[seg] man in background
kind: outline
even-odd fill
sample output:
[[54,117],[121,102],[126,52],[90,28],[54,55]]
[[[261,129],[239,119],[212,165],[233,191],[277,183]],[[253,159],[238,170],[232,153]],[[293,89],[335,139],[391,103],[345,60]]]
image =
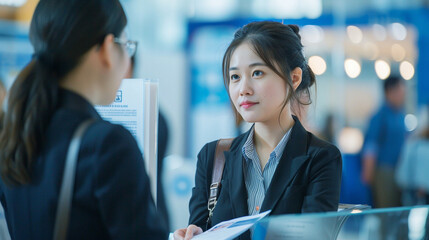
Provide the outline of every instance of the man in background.
[[406,135],[406,130],[404,121],[405,117],[403,110],[406,90],[404,80],[396,76],[391,76],[384,81],[384,102],[375,114],[371,117],[366,135],[362,154],[363,160],[362,179],[364,183],[371,185],[374,202],[374,207],[378,208],[393,207],[400,206],[400,191],[395,180],[395,170]]

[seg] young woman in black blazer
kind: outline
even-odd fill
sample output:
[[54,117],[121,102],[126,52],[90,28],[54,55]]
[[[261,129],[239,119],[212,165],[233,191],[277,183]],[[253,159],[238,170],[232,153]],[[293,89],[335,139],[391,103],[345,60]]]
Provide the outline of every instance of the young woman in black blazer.
[[[251,23],[239,29],[235,34],[232,42],[226,51],[223,61],[223,73],[226,87],[239,119],[241,116],[245,121],[254,123],[250,130],[234,139],[229,150],[224,152],[225,162],[220,193],[211,219],[207,207],[213,170],[213,164],[217,141],[206,144],[198,155],[198,159],[195,184],[190,202],[190,224],[187,228],[176,230],[174,235],[175,239],[189,239],[222,221],[243,216],[256,214],[271,209],[271,215],[293,213],[336,211],[339,199],[342,165],[341,154],[336,147],[319,139],[304,129],[296,115],[300,115],[302,106],[311,104],[309,89],[315,82],[315,76],[307,64],[303,55],[299,32],[297,25],[285,25],[281,23],[264,21]],[[247,231],[239,239],[249,239],[251,232]]]
[[95,120],[83,136],[78,157],[67,239],[167,239],[168,233],[158,218],[150,191],[149,179],[146,173],[141,153],[134,138],[124,127],[101,120],[93,105],[105,105],[113,102],[122,79],[129,68],[130,60],[136,49],[136,42],[128,40],[124,32],[127,20],[119,0],[41,0],[36,7],[30,27],[30,39],[35,51],[33,59],[20,73],[12,86],[0,136],[0,164],[1,170],[0,199],[5,211],[6,218],[12,239],[52,239],[60,189],[67,150],[73,133],[82,122],[89,119]]

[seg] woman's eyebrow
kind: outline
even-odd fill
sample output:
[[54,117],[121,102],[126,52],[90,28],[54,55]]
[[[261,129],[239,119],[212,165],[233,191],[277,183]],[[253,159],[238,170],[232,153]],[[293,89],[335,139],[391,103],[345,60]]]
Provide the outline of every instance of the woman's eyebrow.
[[[267,66],[267,64],[258,62],[250,64],[249,63],[249,67],[262,66]],[[236,67],[231,67],[230,66],[229,71],[235,70],[237,70],[240,68]]]
[[258,62],[254,63],[253,63],[249,65],[249,67],[260,66],[267,66],[267,64]]

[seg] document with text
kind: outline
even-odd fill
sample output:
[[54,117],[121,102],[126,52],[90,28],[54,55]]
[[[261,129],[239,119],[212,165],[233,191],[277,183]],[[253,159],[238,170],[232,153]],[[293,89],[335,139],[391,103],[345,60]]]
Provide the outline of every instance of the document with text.
[[95,108],[103,119],[112,123],[121,125],[128,129],[135,138],[139,146],[143,151],[144,115],[144,82],[139,79],[124,79],[116,94],[114,102],[109,105],[103,106],[96,106]]
[[269,210],[262,213],[256,215],[241,217],[219,223],[213,227],[199,235],[192,238],[192,240],[197,240],[201,239],[208,240],[227,240],[232,239],[240,235],[250,228],[261,219],[267,215],[272,211]]
[[157,149],[158,111],[158,82],[147,79],[136,79],[123,79],[122,83],[117,91],[115,99],[111,104],[104,106],[94,106],[103,119],[112,123],[121,125],[127,129],[135,138],[140,149],[144,155],[145,167],[151,180],[151,188],[153,197],[156,203],[157,177]]

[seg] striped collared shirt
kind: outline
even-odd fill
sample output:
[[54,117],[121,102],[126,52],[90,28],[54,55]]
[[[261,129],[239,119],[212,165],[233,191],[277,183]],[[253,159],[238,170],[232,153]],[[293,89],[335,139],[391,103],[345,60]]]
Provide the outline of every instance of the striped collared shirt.
[[288,130],[271,154],[267,163],[262,172],[259,157],[254,146],[254,142],[253,138],[254,134],[254,128],[253,126],[245,143],[242,148],[242,153],[245,159],[244,168],[244,173],[245,183],[248,195],[248,199],[247,199],[249,215],[254,215],[259,213],[262,204],[265,197],[265,194],[271,182],[273,176],[288,140],[291,130]]

